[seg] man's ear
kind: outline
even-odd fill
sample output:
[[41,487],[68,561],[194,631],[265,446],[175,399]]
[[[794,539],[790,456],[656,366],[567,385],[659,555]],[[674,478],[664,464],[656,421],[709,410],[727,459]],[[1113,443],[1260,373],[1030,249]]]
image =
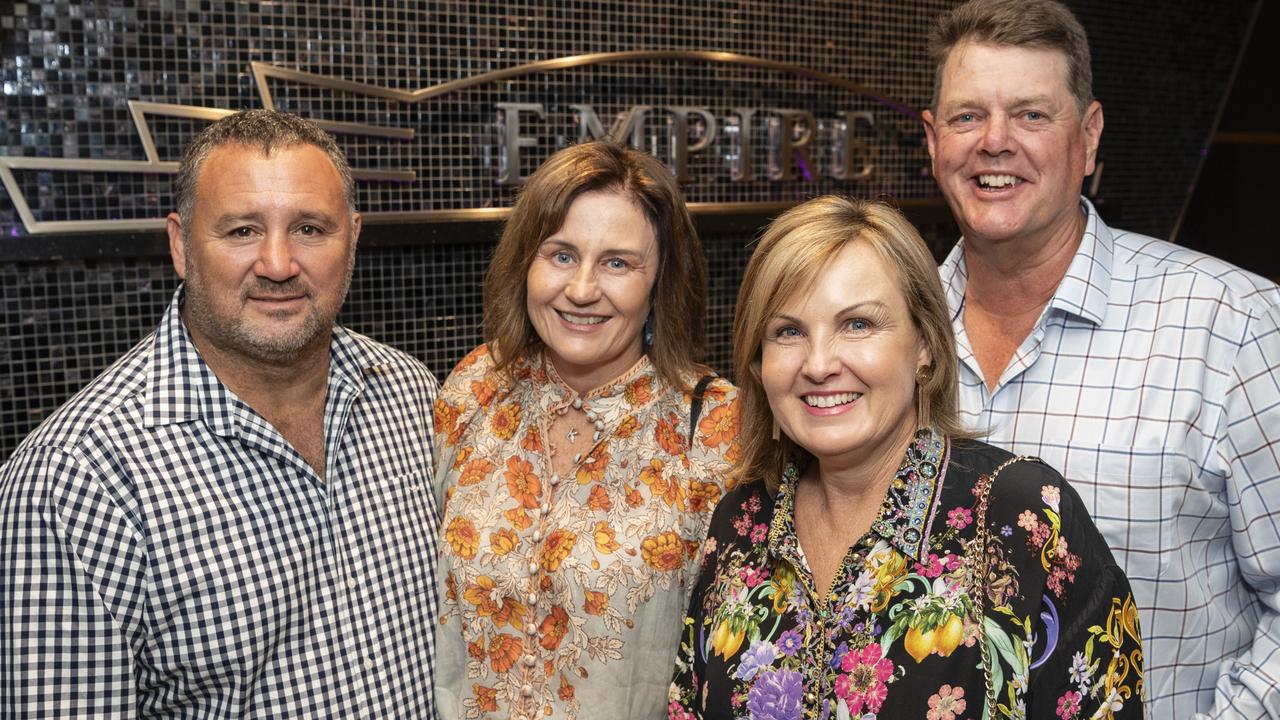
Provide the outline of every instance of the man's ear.
[[352,214],[351,222],[352,224],[352,241],[353,245],[357,244],[362,230],[362,218],[361,214],[357,212]]
[[921,114],[926,136],[928,152],[932,161],[935,156],[936,140],[936,130],[934,124],[934,117],[932,113],[929,109],[924,109]]
[[1104,124],[1103,111],[1100,103],[1094,99],[1086,110],[1082,119],[1082,129],[1085,136],[1086,162],[1084,176],[1093,174],[1095,168],[1097,153]]
[[184,235],[181,217],[176,213],[170,213],[166,218],[166,229],[169,240],[169,247],[171,258],[175,271],[180,279],[186,280],[186,265]]

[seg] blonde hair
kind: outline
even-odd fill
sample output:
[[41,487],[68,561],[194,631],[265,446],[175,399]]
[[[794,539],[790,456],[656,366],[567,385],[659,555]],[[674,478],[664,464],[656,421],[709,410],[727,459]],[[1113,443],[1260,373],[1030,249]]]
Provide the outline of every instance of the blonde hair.
[[706,263],[702,247],[680,191],[671,172],[651,155],[608,141],[596,141],[568,147],[554,154],[529,177],[517,200],[489,266],[485,282],[484,335],[500,371],[509,372],[514,362],[544,347],[529,318],[526,305],[528,272],[540,244],[561,227],[573,201],[583,194],[596,191],[618,192],[640,208],[654,231],[661,259],[652,294],[653,342],[645,348],[658,374],[677,388],[687,389],[685,377],[690,371],[700,370],[705,343]]
[[[948,307],[934,261],[919,233],[903,215],[886,203],[828,196],[801,203],[775,219],[765,230],[749,262],[738,295],[733,328],[733,365],[739,390],[741,460],[732,472],[739,483],[763,478],[774,493],[787,462],[794,461],[803,469],[813,457],[785,436],[772,440],[774,420],[761,380],[761,350],[766,325],[794,295],[810,286],[822,269],[850,242],[867,241],[894,275],[904,295],[913,322],[933,360],[917,391],[929,409],[930,425],[951,436],[966,436],[957,411],[958,364]],[[904,357],[902,362],[914,362],[914,358]]]

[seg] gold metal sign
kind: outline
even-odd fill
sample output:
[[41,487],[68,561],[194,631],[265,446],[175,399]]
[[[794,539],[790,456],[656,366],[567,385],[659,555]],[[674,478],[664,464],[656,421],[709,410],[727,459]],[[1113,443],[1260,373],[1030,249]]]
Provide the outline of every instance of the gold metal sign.
[[[539,61],[496,70],[411,91],[389,88],[254,62],[250,66],[264,109],[276,108],[269,81],[274,80],[414,104],[459,91],[517,77],[594,65],[656,61],[692,61],[751,67],[814,80],[867,97],[907,115],[915,115],[915,109],[847,79],[808,68],[735,53],[704,51],[634,51],[587,54]],[[164,218],[72,220],[37,221],[15,177],[13,171],[94,172],[171,175],[177,172],[178,162],[161,159],[147,117],[167,117],[212,121],[235,112],[227,109],[130,100],[128,105],[146,160],[131,161],[0,156],[0,178],[28,234],[156,230],[164,228]],[[368,222],[431,222],[502,219],[507,215],[508,208],[462,209],[364,213]],[[332,133],[405,141],[416,137],[413,129],[312,118],[319,126]],[[788,201],[763,203],[690,203],[691,212],[702,214],[779,210],[791,205]],[[411,182],[418,178],[415,172],[392,168],[352,168],[356,181],[388,181]],[[696,144],[681,149],[687,153],[701,148]]]

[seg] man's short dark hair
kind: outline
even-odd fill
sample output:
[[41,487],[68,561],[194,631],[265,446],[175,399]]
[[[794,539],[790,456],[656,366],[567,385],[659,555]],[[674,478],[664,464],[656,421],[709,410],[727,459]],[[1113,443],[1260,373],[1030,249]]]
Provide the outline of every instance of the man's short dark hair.
[[196,181],[203,163],[214,149],[227,145],[235,145],[260,148],[264,155],[276,148],[303,145],[315,146],[327,155],[340,176],[350,212],[355,213],[355,186],[351,171],[343,152],[329,134],[310,121],[294,115],[277,111],[256,109],[238,112],[220,119],[207,127],[197,135],[184,151],[173,186],[177,211],[185,226],[189,224],[196,194]]

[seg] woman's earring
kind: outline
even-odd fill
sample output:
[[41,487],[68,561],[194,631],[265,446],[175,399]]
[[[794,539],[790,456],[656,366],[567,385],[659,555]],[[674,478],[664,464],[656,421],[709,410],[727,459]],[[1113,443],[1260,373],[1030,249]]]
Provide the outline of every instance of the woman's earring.
[[651,309],[644,324],[643,333],[643,338],[644,344],[648,347],[652,347],[654,340],[654,317]]
[[917,423],[919,427],[928,427],[930,424],[929,409],[929,404],[926,396],[925,387],[931,376],[930,369],[928,366],[922,366],[918,368],[916,375],[916,387]]
[[780,440],[780,429],[776,419],[772,419],[772,432],[771,434],[772,440],[776,442]]

